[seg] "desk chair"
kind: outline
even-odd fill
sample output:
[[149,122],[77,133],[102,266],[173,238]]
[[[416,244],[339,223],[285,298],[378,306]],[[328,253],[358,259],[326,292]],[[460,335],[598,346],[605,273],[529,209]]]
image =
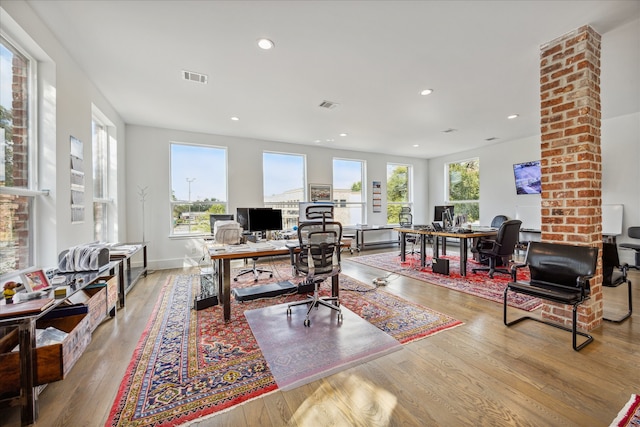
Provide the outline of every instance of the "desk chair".
[[[640,270],[640,244],[628,243],[621,243],[619,246],[626,249],[631,249],[635,251],[635,265],[629,266],[629,268],[633,268],[639,270]],[[628,227],[628,237],[635,239],[640,239],[640,226]]]
[[626,314],[619,318],[615,319],[604,317],[604,320],[619,323],[630,317],[632,313],[632,290],[631,283],[627,277],[627,272],[629,267],[626,263],[620,264],[617,247],[615,243],[603,243],[602,259],[603,271],[603,287],[617,287],[623,284],[627,284],[628,290],[628,310]]
[[[482,247],[482,241],[488,239],[485,237],[481,237],[479,238],[475,238],[473,244],[471,251],[474,255],[473,255],[475,260],[485,265],[489,263],[488,257],[479,255],[479,248]],[[490,226],[492,228],[499,228],[504,222],[508,220],[508,217],[504,215],[497,215],[492,219]]]
[[[412,219],[411,208],[407,207],[402,207],[399,216],[399,226],[405,228],[412,227],[413,223]],[[411,243],[411,249],[410,253],[413,254],[415,253],[415,247],[420,241],[421,236],[414,234],[406,234],[405,237],[406,242]]]
[[322,213],[322,222],[302,222],[298,228],[298,235],[300,252],[296,254],[294,266],[297,272],[305,276],[304,281],[298,286],[310,285],[314,287],[313,295],[305,300],[289,304],[287,308],[287,316],[291,316],[291,307],[304,304],[308,305],[304,326],[309,327],[311,310],[321,305],[338,312],[338,322],[342,322],[342,315],[338,297],[319,297],[319,285],[328,278],[338,275],[341,271],[340,262],[340,243],[342,235],[342,225],[338,222],[327,220],[327,213]]
[[488,239],[482,240],[482,245],[477,248],[480,256],[487,256],[489,263],[489,267],[483,268],[472,268],[473,273],[480,271],[488,271],[491,279],[495,272],[507,274],[512,274],[507,268],[497,268],[498,263],[503,263],[500,265],[506,265],[508,262],[508,258],[512,256],[519,236],[519,232],[522,221],[518,220],[506,220],[500,227],[497,235],[495,239]]

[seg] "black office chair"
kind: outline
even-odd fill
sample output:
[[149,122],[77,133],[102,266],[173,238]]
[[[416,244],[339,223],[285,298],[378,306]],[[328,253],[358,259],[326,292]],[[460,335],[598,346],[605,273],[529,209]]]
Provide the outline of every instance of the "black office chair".
[[339,222],[335,222],[323,217],[321,222],[302,222],[298,228],[298,235],[300,250],[295,257],[295,268],[298,273],[305,275],[305,280],[298,286],[313,285],[313,295],[305,300],[289,304],[287,310],[287,315],[291,316],[291,307],[304,304],[308,305],[304,326],[310,326],[310,314],[312,309],[322,305],[336,311],[338,315],[338,322],[342,322],[343,317],[338,297],[319,297],[319,285],[328,278],[338,275],[341,271],[340,262],[340,243],[342,235],[342,226]]
[[[474,255],[474,259],[483,264],[487,265],[490,262],[487,256],[480,255],[479,248],[482,247],[482,241],[488,239],[487,237],[474,238],[475,240],[471,251]],[[490,226],[492,228],[499,228],[504,222],[508,220],[508,217],[504,215],[497,215],[492,219]],[[502,265],[501,261],[497,266]]]
[[629,267],[626,263],[620,264],[616,243],[603,243],[602,261],[603,267],[603,287],[617,287],[626,283],[628,288],[628,312],[620,318],[614,319],[604,317],[604,320],[620,323],[630,317],[632,313],[632,288],[631,283],[627,277],[627,272]]
[[509,259],[513,254],[519,235],[520,227],[523,221],[517,220],[508,220],[503,222],[499,229],[495,239],[486,239],[482,241],[482,246],[478,248],[478,253],[482,256],[487,256],[489,263],[489,267],[477,268],[472,269],[473,273],[480,271],[488,271],[491,279],[495,272],[510,274],[509,268],[497,268],[497,264],[507,265]]
[[[619,247],[627,249],[631,249],[635,251],[635,265],[629,266],[629,268],[640,270],[640,244],[628,243],[620,243]],[[640,226],[628,227],[628,237],[634,239],[640,239]]]
[[[413,223],[412,213],[410,207],[402,207],[399,216],[399,226],[405,228],[412,227]],[[411,244],[411,249],[410,253],[414,255],[416,245],[419,245],[421,236],[416,234],[405,234],[405,241]]]

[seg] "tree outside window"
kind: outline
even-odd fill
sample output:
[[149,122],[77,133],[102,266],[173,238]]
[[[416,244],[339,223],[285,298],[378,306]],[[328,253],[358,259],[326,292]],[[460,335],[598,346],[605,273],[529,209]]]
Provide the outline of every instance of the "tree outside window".
[[411,166],[407,165],[391,164],[387,164],[387,224],[397,224],[399,221],[399,214],[402,207],[412,207],[411,186]]
[[473,223],[479,221],[479,171],[480,167],[478,158],[446,164],[447,172],[448,202],[455,205],[455,210],[456,215],[466,215],[468,223]]

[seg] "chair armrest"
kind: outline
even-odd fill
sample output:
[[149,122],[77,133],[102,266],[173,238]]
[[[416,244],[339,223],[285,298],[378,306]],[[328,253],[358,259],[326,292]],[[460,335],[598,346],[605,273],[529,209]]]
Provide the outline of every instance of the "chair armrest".
[[526,263],[519,263],[517,264],[513,264],[510,269],[510,272],[512,279],[513,282],[517,281],[517,270],[520,268],[528,267]]
[[577,276],[576,281],[576,282],[579,287],[581,291],[581,295],[584,297],[588,283],[591,278],[593,278],[593,275],[586,275],[582,276]]

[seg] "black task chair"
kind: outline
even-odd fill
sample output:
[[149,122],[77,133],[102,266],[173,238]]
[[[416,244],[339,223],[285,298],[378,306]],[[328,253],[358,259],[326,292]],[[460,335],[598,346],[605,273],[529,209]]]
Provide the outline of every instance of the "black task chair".
[[603,287],[617,287],[623,284],[627,284],[628,290],[628,310],[626,314],[620,318],[614,319],[604,317],[604,320],[620,323],[630,317],[632,313],[632,288],[631,283],[627,277],[627,272],[629,267],[626,263],[620,264],[616,243],[603,243],[602,261],[603,269]]
[[[402,207],[399,216],[399,227],[405,228],[412,227],[413,223],[413,218],[411,212],[411,208],[407,207]],[[410,253],[414,255],[416,245],[419,245],[421,236],[416,234],[409,234],[407,233],[405,238],[406,242],[412,244]]]
[[[620,243],[619,247],[627,249],[631,249],[635,251],[635,265],[629,266],[629,268],[633,268],[639,270],[640,270],[640,244],[628,243]],[[640,239],[640,226],[628,227],[628,237],[634,239]]]
[[[483,264],[488,264],[489,260],[487,256],[481,256],[479,253],[479,248],[482,247],[482,242],[489,238],[485,237],[481,237],[479,238],[475,238],[473,246],[470,251],[474,254],[474,259],[479,262]],[[490,226],[492,228],[499,228],[504,222],[508,220],[508,217],[504,215],[497,215],[492,219]],[[502,264],[499,262],[498,266]]]
[[338,315],[338,322],[342,322],[342,314],[338,297],[319,297],[319,285],[328,278],[336,276],[340,273],[340,243],[342,235],[342,227],[340,223],[329,220],[324,216],[321,222],[302,222],[298,228],[298,235],[300,250],[295,257],[294,267],[298,273],[305,275],[305,280],[298,286],[313,285],[313,295],[305,300],[289,304],[287,310],[287,315],[291,316],[291,307],[304,304],[308,305],[304,326],[310,326],[310,314],[312,309],[322,305],[336,311]]
[[488,257],[489,267],[483,268],[474,268],[471,270],[475,273],[479,271],[489,271],[489,278],[493,278],[494,273],[498,272],[506,274],[511,274],[508,268],[497,268],[497,264],[507,265],[509,259],[513,254],[519,235],[520,227],[523,221],[517,220],[508,220],[503,222],[499,229],[495,239],[486,239],[482,241],[482,246],[478,248],[479,255]]

